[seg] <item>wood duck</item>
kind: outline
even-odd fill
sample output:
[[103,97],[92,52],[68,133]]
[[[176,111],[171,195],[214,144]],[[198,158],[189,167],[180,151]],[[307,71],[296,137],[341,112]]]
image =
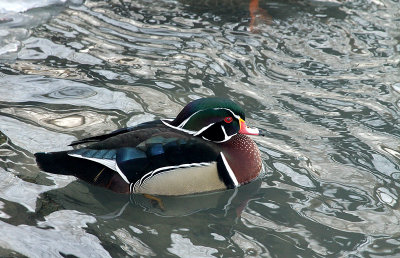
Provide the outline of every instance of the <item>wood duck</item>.
[[90,183],[107,188],[119,193],[140,193],[152,195],[183,195],[227,189],[234,188],[247,183],[257,178],[263,168],[259,150],[255,143],[247,135],[260,135],[260,130],[247,127],[243,110],[231,100],[219,98],[202,98],[193,101],[186,105],[174,120],[157,120],[118,130],[104,135],[96,136],[72,142],[70,146],[83,146],[74,150],[47,153],[41,152],[35,154],[37,164],[44,171],[57,174],[72,175]]

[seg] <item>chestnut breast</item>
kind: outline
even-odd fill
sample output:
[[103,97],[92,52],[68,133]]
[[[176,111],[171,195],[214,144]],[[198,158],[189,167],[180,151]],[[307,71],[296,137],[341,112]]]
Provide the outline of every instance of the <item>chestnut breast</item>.
[[228,141],[221,144],[221,147],[224,154],[239,183],[244,184],[249,182],[253,180],[260,174],[262,167],[262,162],[260,152],[257,146],[253,140],[249,137],[245,135],[241,134],[237,134]]

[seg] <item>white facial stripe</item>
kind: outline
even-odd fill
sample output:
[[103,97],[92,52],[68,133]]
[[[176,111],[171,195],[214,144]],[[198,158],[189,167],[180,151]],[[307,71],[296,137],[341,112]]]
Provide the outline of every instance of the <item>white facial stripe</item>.
[[228,136],[225,129],[223,125],[221,125],[221,128],[224,135],[224,139],[228,138]]
[[[224,142],[232,138],[235,134],[228,136],[225,129],[223,125],[221,125],[222,131],[224,134],[224,139],[220,141],[213,141],[214,142],[219,143]],[[198,133],[194,134],[194,136],[196,136],[200,134],[205,130],[209,128],[211,126],[215,124],[210,124],[210,125],[205,127],[201,129]],[[211,140],[208,139],[203,136],[202,137],[203,139],[208,141],[212,141]]]
[[204,131],[208,129],[210,127],[216,123],[212,123],[208,125],[199,130],[198,132],[193,135],[196,136],[200,134]]
[[[196,112],[186,119],[180,124],[178,126],[174,126],[166,122],[167,121],[174,121],[170,119],[165,119],[161,120],[165,125],[174,129],[190,134],[195,136],[199,135],[210,127],[216,123],[207,124],[209,125],[205,126],[196,132],[191,130],[183,129],[183,128],[192,117],[199,113],[209,109],[203,109]],[[225,110],[229,111],[232,115],[234,117],[238,120],[240,120],[241,119],[239,115],[237,115],[231,110],[227,108],[211,108],[214,110]],[[214,141],[217,142],[223,142],[228,140],[234,135],[230,136],[227,136],[225,129],[226,128],[222,128],[223,132],[225,136],[225,139],[221,141]],[[210,140],[204,137],[201,137],[206,140]]]
[[207,141],[212,141],[208,139],[203,136],[202,137],[203,139]]
[[235,175],[226,159],[223,153],[221,151],[220,153],[221,157],[226,168],[231,179],[234,184],[235,188],[236,187],[240,185]]
[[187,133],[192,135],[196,133],[196,131],[187,130],[182,128],[176,127],[168,123],[163,120],[161,120],[165,125],[174,129]]
[[219,143],[221,142],[224,142],[228,140],[234,136],[232,135],[228,136],[225,129],[223,125],[221,125],[222,130],[224,134],[224,139],[220,141],[213,141]]
[[[177,126],[177,127],[182,128],[183,128],[190,119],[198,113],[203,112],[201,111],[209,110],[207,109],[204,109],[200,110],[194,113],[189,117],[182,122],[182,123]],[[239,120],[240,120],[240,116],[235,114],[233,111],[227,108],[212,108],[212,110],[225,110],[229,111],[232,115],[233,116]]]
[[183,121],[182,123],[178,125],[178,127],[183,128],[184,125],[195,115],[200,112],[204,111],[205,110],[200,110],[196,112]]

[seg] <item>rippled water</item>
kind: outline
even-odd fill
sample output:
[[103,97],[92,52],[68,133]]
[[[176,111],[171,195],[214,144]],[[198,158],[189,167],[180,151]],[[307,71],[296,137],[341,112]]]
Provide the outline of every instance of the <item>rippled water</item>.
[[[400,190],[400,136],[399,119],[400,97],[400,3],[394,0],[322,1],[259,1],[259,9],[250,10],[248,1],[169,0],[57,1],[28,1],[24,9],[5,8],[4,1],[0,2],[0,183],[0,256],[21,256],[40,257],[74,255],[79,257],[168,256],[193,257],[207,256],[334,257],[356,257],[397,256],[400,252],[399,194]],[[163,199],[165,209],[141,196],[122,196],[68,177],[43,173],[35,166],[33,152],[66,149],[67,144],[78,138],[95,135],[153,119],[174,117],[183,105],[192,99],[212,95],[228,97],[244,106],[251,123],[267,132],[265,137],[255,139],[260,148],[267,173],[259,180],[236,190],[196,196]]]

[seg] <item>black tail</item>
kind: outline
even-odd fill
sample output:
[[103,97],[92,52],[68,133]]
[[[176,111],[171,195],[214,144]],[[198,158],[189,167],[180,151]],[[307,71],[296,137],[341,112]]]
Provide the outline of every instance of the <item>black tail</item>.
[[105,170],[107,168],[98,163],[89,160],[73,157],[69,155],[67,151],[62,151],[60,152],[45,152],[35,153],[36,161],[40,169],[49,173],[67,175],[72,175],[82,179],[86,181],[93,182],[94,178],[98,175],[100,171]]
[[35,153],[36,161],[40,169],[49,173],[67,175],[72,175],[90,183],[99,184],[99,172],[104,180],[104,176],[109,175],[111,171],[113,175],[114,174],[111,170],[98,163],[83,159],[69,156],[67,151],[60,151],[62,152]]
[[75,172],[74,166],[75,162],[70,162],[75,160],[70,159],[73,158],[69,156],[66,151],[62,151],[60,152],[51,152],[47,153],[43,152],[35,153],[36,161],[40,169],[44,171],[56,174],[73,175],[75,175],[74,170]]
[[69,156],[67,151],[60,151],[62,152],[35,153],[36,161],[40,169],[49,173],[67,175],[72,175],[92,184],[105,187],[117,192],[129,192],[129,185],[123,181],[123,179],[116,173],[112,170],[98,163],[88,160]]

